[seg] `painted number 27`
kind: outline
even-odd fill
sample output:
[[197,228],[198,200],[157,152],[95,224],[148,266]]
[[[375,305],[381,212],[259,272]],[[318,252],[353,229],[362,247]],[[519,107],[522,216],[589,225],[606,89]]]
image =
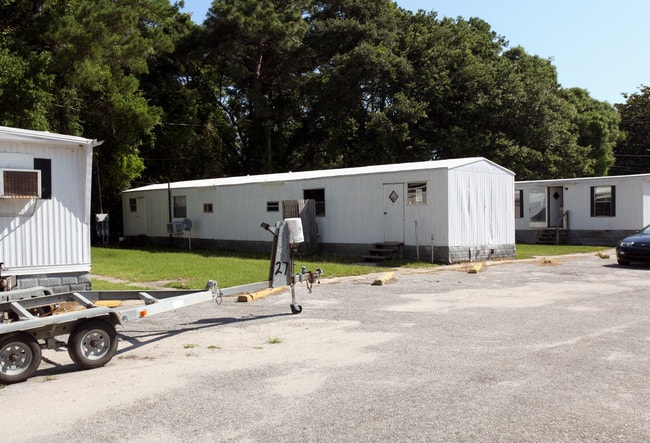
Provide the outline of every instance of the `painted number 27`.
[[281,274],[286,275],[288,271],[289,263],[290,262],[284,261],[277,261],[275,264],[275,275]]

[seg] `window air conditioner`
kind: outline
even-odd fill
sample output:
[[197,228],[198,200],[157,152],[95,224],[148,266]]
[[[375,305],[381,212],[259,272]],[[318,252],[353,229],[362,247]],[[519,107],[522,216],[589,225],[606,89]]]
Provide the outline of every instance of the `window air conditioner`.
[[16,199],[27,198],[41,198],[41,170],[13,169],[0,169],[0,198],[12,198]]
[[170,234],[181,234],[185,231],[184,230],[183,222],[180,221],[176,221],[171,223],[167,223],[167,233]]

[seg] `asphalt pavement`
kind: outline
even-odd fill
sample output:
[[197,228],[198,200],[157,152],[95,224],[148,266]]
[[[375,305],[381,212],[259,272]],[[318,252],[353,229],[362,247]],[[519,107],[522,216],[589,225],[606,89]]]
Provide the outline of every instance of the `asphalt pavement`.
[[587,254],[556,258],[486,263],[478,273],[469,273],[470,265],[442,267],[427,271],[399,269],[385,285],[371,285],[381,274],[325,280],[309,294],[302,284],[296,290],[303,312],[292,316],[288,291],[243,304],[228,296],[219,307],[211,302],[131,323],[119,329],[121,342],[118,354],[105,368],[78,372],[65,352],[43,351],[46,359],[35,376],[26,382],[1,388],[3,441],[52,442],[147,442],[286,441],[291,442],[376,441],[513,442],[635,442],[650,441],[650,266],[618,267],[615,258]]

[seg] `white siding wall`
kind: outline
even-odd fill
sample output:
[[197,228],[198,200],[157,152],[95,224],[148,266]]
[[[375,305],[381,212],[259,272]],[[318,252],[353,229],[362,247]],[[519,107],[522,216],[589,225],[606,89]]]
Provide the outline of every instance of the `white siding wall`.
[[509,174],[505,174],[489,164],[475,164],[467,167],[460,168],[449,171],[450,197],[448,217],[449,221],[449,246],[480,245],[493,245],[514,244],[514,206],[513,202],[514,188],[514,177]]
[[[641,196],[642,188],[642,183],[636,183],[630,180],[620,181],[611,180],[586,183],[582,182],[578,184],[565,186],[565,210],[569,210],[569,228],[575,230],[603,230],[638,229],[642,218]],[[609,186],[616,185],[616,212],[615,217],[591,217],[591,197],[590,192],[592,186]]]
[[51,159],[52,179],[52,199],[38,199],[32,215],[30,210],[20,218],[13,215],[17,206],[25,206],[25,201],[8,200],[0,201],[0,252],[0,259],[10,274],[23,275],[36,273],[43,269],[65,272],[90,270],[90,181],[92,154],[92,147],[74,147],[48,146],[45,142],[39,145],[30,143],[4,142],[0,145],[0,163],[2,158],[2,153],[12,153],[33,154],[34,157]]
[[407,205],[405,209],[405,245],[416,245],[416,239],[415,222],[417,221],[417,242],[419,246],[431,246],[433,237],[433,244],[437,246],[447,245],[448,237],[448,224],[447,209],[449,197],[448,173],[446,169],[427,171],[409,176],[405,183],[427,181],[427,203],[423,205]]
[[[281,213],[266,212],[267,202],[303,198],[303,189],[325,189],[325,217],[317,217],[322,242],[360,244],[379,242],[383,240],[383,183],[405,182],[403,174],[371,174],[361,176],[313,179],[279,184],[251,184],[205,189],[172,189],[172,196],[186,195],[188,204],[187,215],[193,222],[192,237],[210,239],[244,239],[250,241],[269,241],[269,234],[259,227],[262,222],[272,224],[281,219]],[[447,196],[445,177],[447,171],[420,171],[409,176],[408,182],[427,181],[427,205],[405,206],[406,195],[400,196],[399,204],[404,206],[405,235],[407,244],[415,244],[415,220],[418,220],[418,236],[421,244],[430,244],[430,236],[435,234],[436,242],[445,240],[446,218],[437,216],[443,214]],[[124,197],[125,235],[138,235],[136,216],[129,213],[129,198],[146,197],[148,236],[167,236],[166,225],[168,219],[166,191],[139,192],[128,192]],[[203,203],[212,203],[215,211],[211,214],[203,213]]]
[[[383,183],[394,183],[392,174],[371,174],[360,176],[330,178],[310,180],[305,182],[293,182],[291,185],[295,198],[302,198],[304,189],[325,189],[325,217],[317,217],[321,234],[320,241],[326,243],[337,243],[362,244],[383,241]],[[403,194],[397,204],[403,204]]]

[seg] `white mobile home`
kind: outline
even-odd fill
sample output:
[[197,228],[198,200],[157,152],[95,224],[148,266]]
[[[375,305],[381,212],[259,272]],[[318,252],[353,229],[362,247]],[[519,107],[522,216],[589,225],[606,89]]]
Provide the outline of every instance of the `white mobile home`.
[[[402,256],[447,263],[487,257],[512,257],[515,251],[512,194],[514,190],[514,173],[484,158],[467,158],[352,168],[200,180],[151,185],[123,192],[124,235],[128,241],[140,240],[158,244],[176,243],[216,249],[268,251],[271,240],[269,233],[259,227],[262,222],[271,223],[295,215],[283,213],[283,201],[313,200],[319,252],[324,254],[365,255],[378,243],[402,244]],[[169,229],[175,221],[191,221],[191,229]]]
[[545,180],[515,182],[515,221],[517,242],[528,243],[564,243],[594,245],[614,245],[618,240],[650,223],[650,174],[637,175]]
[[92,155],[93,147],[102,143],[91,139],[0,126],[0,256],[3,286],[7,290],[15,285],[22,289],[39,285],[47,286],[59,291],[90,289],[90,210]]

